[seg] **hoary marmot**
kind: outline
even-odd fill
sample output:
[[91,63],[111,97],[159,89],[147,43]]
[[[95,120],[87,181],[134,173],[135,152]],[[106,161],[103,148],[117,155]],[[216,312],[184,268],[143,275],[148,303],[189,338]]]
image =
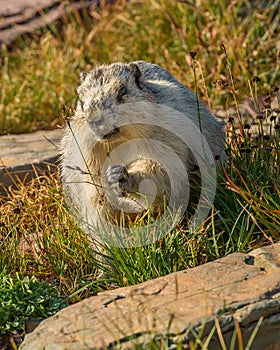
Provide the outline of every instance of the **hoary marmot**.
[[[172,168],[172,152],[181,159],[187,170],[191,169],[195,162],[193,154],[190,150],[193,146],[185,142],[177,134],[184,125],[184,120],[178,121],[177,115],[191,121],[203,134],[211,150],[214,157],[223,156],[223,148],[224,136],[223,127],[203,104],[197,101],[196,96],[175,79],[172,75],[158,65],[139,60],[128,64],[117,63],[102,65],[87,73],[81,72],[81,84],[77,89],[79,98],[75,112],[70,121],[62,142],[62,181],[67,195],[86,227],[87,231],[91,231],[91,227],[99,225],[102,220],[117,222],[123,214],[133,217],[147,207],[147,202],[155,207],[167,202],[170,197],[170,180],[181,181],[176,169],[166,170],[161,163],[161,156],[170,158],[170,168]],[[149,200],[139,188],[147,179],[152,181],[153,200]],[[119,146],[130,141],[121,152],[129,160],[125,163],[111,155]],[[150,156],[161,145],[154,142],[150,148],[149,139],[166,144],[167,148],[163,148],[154,159]],[[164,115],[170,128],[162,126],[160,122]],[[159,120],[153,124],[144,122],[149,119],[150,114],[153,121]],[[189,142],[201,142],[199,133],[195,139]],[[132,159],[128,158],[132,151],[137,155]],[[184,188],[180,188],[177,192],[184,196]],[[139,115],[139,122],[135,123],[136,116]],[[137,142],[142,139],[146,146]],[[141,120],[141,112],[144,116]],[[167,149],[171,149],[170,155]]]

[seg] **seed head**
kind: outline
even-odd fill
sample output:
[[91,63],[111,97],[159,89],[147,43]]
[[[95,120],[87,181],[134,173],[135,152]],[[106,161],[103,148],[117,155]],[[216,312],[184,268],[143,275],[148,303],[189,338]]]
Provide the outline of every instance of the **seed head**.
[[271,97],[272,96],[268,95],[264,98],[264,102],[268,104],[272,103],[271,102]]
[[253,84],[254,83],[260,82],[260,78],[258,76],[254,76],[252,80]]
[[14,208],[13,212],[14,210],[14,214],[20,214],[20,209],[21,208],[17,207],[15,208]]
[[190,51],[190,55],[192,59],[195,59],[196,55],[197,57],[197,52],[195,51]]

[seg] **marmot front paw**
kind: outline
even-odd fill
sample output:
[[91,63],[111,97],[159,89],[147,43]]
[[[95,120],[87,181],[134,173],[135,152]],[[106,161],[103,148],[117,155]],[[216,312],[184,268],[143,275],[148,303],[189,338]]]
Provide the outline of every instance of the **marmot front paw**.
[[116,195],[121,196],[125,196],[126,193],[128,189],[129,177],[129,175],[125,166],[121,165],[113,165],[109,167],[108,168],[104,174],[104,179],[106,183],[106,184]]

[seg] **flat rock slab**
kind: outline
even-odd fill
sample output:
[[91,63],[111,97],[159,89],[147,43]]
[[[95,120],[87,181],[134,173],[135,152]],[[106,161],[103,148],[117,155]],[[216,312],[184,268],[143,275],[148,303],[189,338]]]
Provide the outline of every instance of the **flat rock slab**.
[[0,44],[10,45],[15,39],[22,35],[35,32],[37,30],[46,26],[56,20],[75,10],[88,7],[99,4],[100,0],[74,0],[70,1],[52,0],[16,0],[10,1],[4,0],[0,0]]
[[15,0],[8,2],[10,1],[4,0],[0,0],[0,16],[4,18],[6,17],[10,17],[28,12],[32,10],[37,11],[41,9],[49,7],[55,4],[60,2],[60,0]]
[[[20,348],[22,350],[38,350],[115,349],[135,349],[135,343],[144,344],[157,335],[169,336],[169,349],[176,349],[176,342],[180,337],[184,345],[183,349],[189,349],[189,343],[193,337],[191,329],[197,332],[204,326],[204,333],[208,334],[218,319],[226,344],[229,344],[234,328],[234,319],[238,322],[243,336],[245,346],[259,319],[263,317],[261,325],[251,349],[258,350],[280,349],[280,243],[274,245],[256,250],[249,254],[236,253],[210,263],[191,269],[175,273],[136,285],[105,292],[64,309],[52,317],[42,322],[32,333],[28,334]],[[215,334],[213,340],[207,349],[220,349],[219,342]]]
[[0,136],[0,193],[12,185],[14,185],[19,181],[27,181],[36,175],[36,171],[43,171],[57,162],[59,150],[58,149],[63,130],[52,130],[50,131],[39,131],[29,134],[10,135]]

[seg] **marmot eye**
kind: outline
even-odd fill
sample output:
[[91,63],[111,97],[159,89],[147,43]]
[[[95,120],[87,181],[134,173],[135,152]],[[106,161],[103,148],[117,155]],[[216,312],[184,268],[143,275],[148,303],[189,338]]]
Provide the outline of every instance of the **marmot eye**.
[[127,94],[128,91],[127,90],[126,85],[125,87],[124,85],[120,87],[118,91],[118,97],[122,97]]

